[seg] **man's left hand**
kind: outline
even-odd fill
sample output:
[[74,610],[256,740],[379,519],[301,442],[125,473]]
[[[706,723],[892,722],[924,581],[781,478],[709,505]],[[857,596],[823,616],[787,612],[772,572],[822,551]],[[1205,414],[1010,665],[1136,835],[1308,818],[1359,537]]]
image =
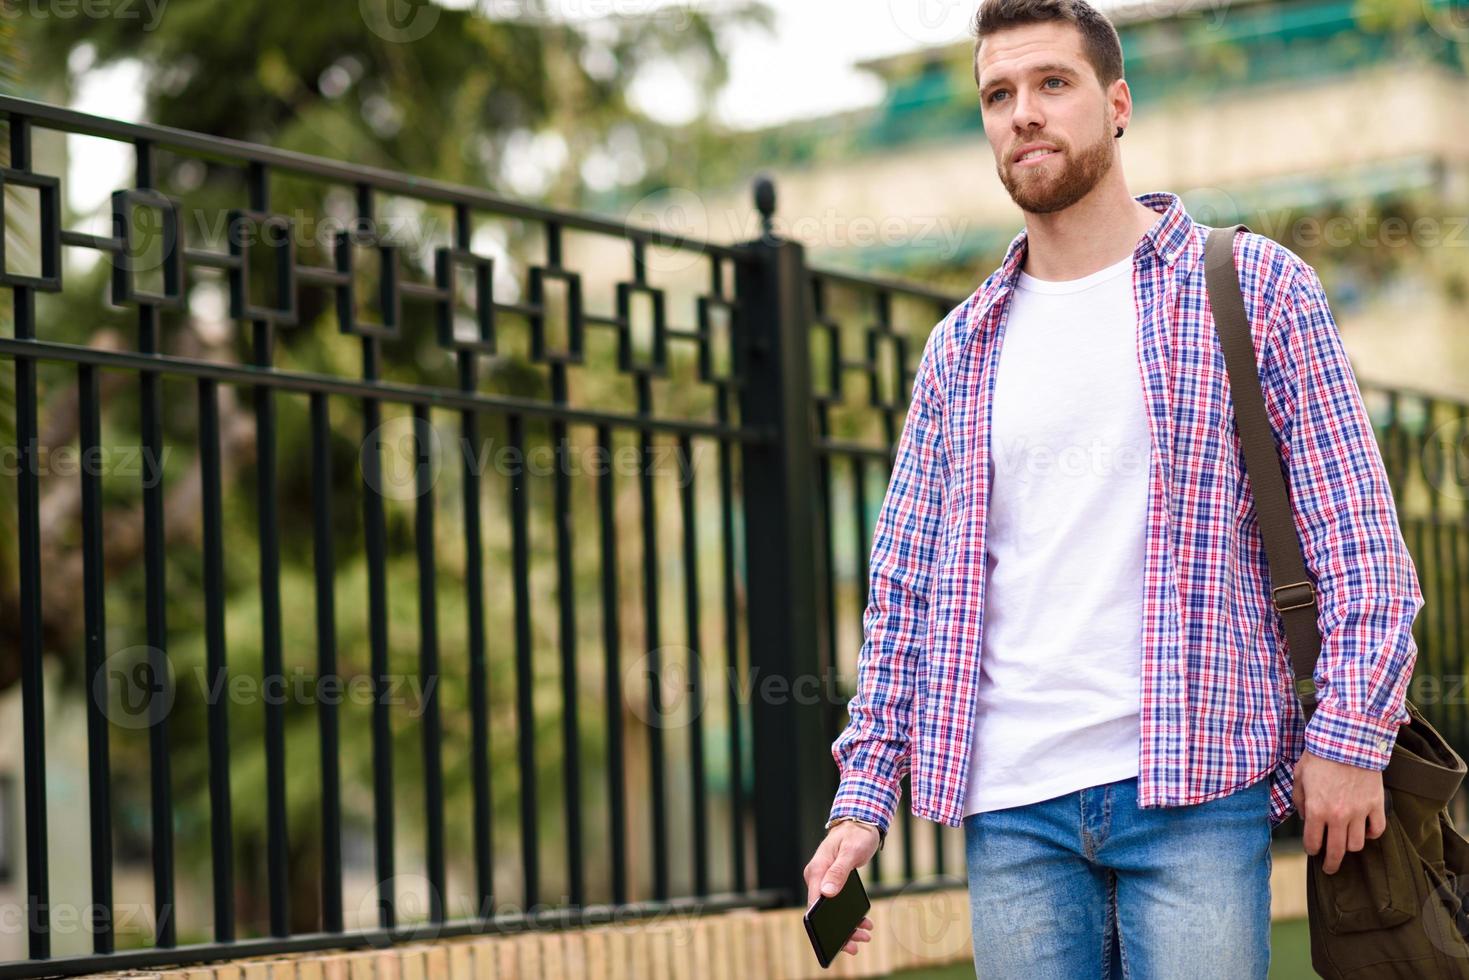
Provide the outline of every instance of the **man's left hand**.
[[1321,852],[1324,834],[1326,847],[1321,869],[1329,874],[1338,870],[1345,852],[1362,850],[1367,838],[1379,838],[1386,828],[1384,790],[1381,771],[1325,759],[1305,749],[1294,770],[1293,801],[1305,824],[1303,842],[1307,854],[1315,855]]

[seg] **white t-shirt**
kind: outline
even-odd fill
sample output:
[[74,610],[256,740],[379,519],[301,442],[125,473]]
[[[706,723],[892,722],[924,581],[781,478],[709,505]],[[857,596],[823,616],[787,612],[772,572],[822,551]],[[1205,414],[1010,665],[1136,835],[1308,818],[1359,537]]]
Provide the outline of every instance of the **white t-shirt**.
[[1136,323],[1130,257],[1087,276],[1069,281],[1038,280],[1021,271],[1002,341],[992,406],[991,467],[981,659],[965,814],[1021,805],[1139,774],[1141,633],[1150,437],[1136,347]]

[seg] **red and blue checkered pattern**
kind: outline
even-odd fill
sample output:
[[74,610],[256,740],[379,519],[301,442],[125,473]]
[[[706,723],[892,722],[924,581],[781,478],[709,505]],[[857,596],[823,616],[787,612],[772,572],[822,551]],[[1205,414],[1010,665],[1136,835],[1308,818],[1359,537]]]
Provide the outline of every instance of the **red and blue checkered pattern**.
[[[1270,600],[1269,575],[1205,286],[1205,225],[1192,221],[1176,194],[1152,191],[1136,199],[1162,214],[1134,251],[1137,356],[1151,434],[1140,687],[1139,804],[1147,808],[1202,803],[1269,776],[1272,827],[1293,813],[1293,770],[1304,747],[1327,759],[1382,770],[1408,713],[1404,701],[1417,651],[1410,629],[1423,600],[1414,565],[1404,543],[1383,461],[1320,280],[1312,268],[1288,248],[1255,233],[1236,234],[1234,247],[1269,417],[1285,461],[1295,521],[1318,596],[1322,648],[1315,672],[1319,703],[1304,731],[1284,635]],[[962,824],[983,624],[986,511],[992,471],[989,458],[990,407],[1009,296],[1025,256],[1026,232],[1012,240],[1002,265],[939,323],[925,343],[874,538],[856,694],[848,705],[849,723],[831,747],[842,777],[830,816],[858,816],[887,829],[897,807],[900,779],[909,774],[912,813],[953,827]]]

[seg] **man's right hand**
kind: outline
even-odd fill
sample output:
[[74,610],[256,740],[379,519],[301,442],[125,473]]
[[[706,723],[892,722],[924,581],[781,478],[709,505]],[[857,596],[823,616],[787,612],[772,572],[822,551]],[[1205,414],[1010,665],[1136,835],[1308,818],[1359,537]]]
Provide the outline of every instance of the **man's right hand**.
[[[879,847],[880,839],[878,832],[872,828],[848,820],[835,825],[829,832],[804,870],[804,878],[808,888],[808,907],[822,895],[833,897],[840,892],[851,870],[865,866]],[[870,942],[873,925],[870,917],[864,917],[852,937],[843,947],[843,951],[855,955],[858,950],[857,943]]]

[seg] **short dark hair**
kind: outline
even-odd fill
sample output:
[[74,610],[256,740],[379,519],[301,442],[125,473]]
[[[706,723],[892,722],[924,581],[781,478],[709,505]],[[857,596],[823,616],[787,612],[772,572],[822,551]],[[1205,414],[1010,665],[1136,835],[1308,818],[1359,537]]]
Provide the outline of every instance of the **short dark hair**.
[[1107,17],[1084,0],[984,0],[974,18],[971,31],[975,39],[975,77],[978,86],[978,52],[980,44],[985,37],[1005,29],[1036,23],[1063,21],[1075,25],[1082,35],[1084,53],[1104,90],[1123,75],[1123,57],[1120,39],[1114,26]]

